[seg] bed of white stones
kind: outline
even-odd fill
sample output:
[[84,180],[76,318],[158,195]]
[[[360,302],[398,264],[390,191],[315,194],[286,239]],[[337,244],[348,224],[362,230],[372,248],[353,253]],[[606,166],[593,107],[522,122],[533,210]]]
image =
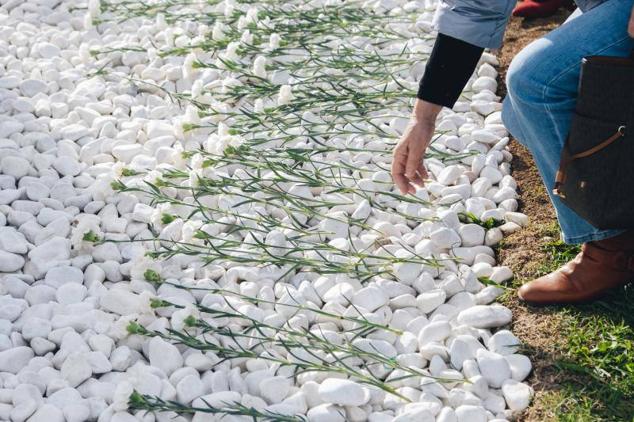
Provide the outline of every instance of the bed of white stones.
[[505,130],[501,123],[496,89],[496,57],[486,53],[455,109],[442,111],[426,162],[433,179],[413,196],[403,197],[394,189],[388,172],[391,150],[403,129],[434,37],[431,27],[434,1],[344,1],[156,0],[150,1],[0,0],[0,419],[14,421],[217,421],[461,421],[510,420],[528,405],[533,391],[523,382],[532,368],[516,337],[505,328],[511,321],[510,310],[494,302],[512,275],[508,268],[496,266],[492,246],[527,222],[518,212]]

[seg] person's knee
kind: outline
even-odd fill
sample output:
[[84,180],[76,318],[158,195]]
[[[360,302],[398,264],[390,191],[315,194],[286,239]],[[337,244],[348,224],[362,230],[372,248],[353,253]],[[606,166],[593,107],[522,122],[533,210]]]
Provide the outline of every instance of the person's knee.
[[502,103],[501,118],[504,125],[512,136],[517,140],[524,138],[522,135],[519,121],[516,115],[516,111],[513,106],[508,96]]
[[539,101],[543,94],[545,85],[544,76],[549,73],[548,64],[550,60],[547,49],[536,43],[532,43],[518,54],[512,61],[508,69],[506,77],[506,85],[508,94],[516,104],[528,104],[535,101]]
[[525,58],[518,56],[512,60],[506,75],[506,80],[507,94],[516,102],[523,103],[527,102],[533,96],[533,92],[531,92],[537,88],[532,72],[534,71]]

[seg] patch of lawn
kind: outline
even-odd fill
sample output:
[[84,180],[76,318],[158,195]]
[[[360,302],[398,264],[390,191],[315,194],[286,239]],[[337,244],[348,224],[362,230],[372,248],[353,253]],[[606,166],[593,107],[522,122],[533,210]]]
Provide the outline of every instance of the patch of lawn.
[[594,420],[592,410],[594,406],[594,402],[587,397],[583,392],[569,385],[556,390],[549,391],[539,396],[539,402],[533,405],[538,407],[535,412],[540,414],[541,420],[546,421],[577,422]]
[[561,239],[547,241],[542,247],[543,251],[547,253],[549,257],[548,261],[543,262],[536,275],[538,277],[554,271],[566,263],[572,260],[579,253],[580,249],[579,245],[572,245],[564,243]]
[[[634,285],[613,291],[603,299],[592,304],[565,308],[566,322],[563,327],[562,357],[556,361],[556,366],[564,376],[564,390],[584,412],[589,411],[590,418],[577,420],[634,421]],[[559,420],[565,420],[565,412]],[[575,413],[581,409],[570,409]]]
[[556,221],[551,223],[540,226],[540,234],[545,241],[540,246],[541,251],[548,257],[541,262],[535,274],[535,278],[549,273],[557,269],[574,258],[580,252],[580,245],[573,245],[564,243],[560,237],[560,229]]
[[[600,300],[589,304],[561,307],[548,307],[562,317],[557,331],[562,334],[554,339],[554,381],[551,385],[547,385],[535,404],[543,415],[545,420],[567,421],[634,421],[634,284],[613,291]],[[542,250],[549,257],[539,264],[536,276],[549,273],[574,258],[580,250],[579,246],[564,244],[557,235],[542,245]]]

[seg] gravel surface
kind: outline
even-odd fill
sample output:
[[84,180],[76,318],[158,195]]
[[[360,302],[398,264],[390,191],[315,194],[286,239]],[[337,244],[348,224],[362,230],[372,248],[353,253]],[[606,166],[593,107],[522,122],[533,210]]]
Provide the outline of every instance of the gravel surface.
[[406,125],[412,99],[434,38],[430,28],[435,2],[390,1],[236,2],[232,1],[112,2],[62,0],[0,1],[0,419],[14,421],[248,421],[508,421],[528,406],[533,390],[523,382],[531,370],[530,360],[518,353],[519,341],[508,329],[512,312],[495,301],[513,275],[508,267],[496,266],[493,245],[528,222],[517,210],[516,185],[511,174],[507,133],[501,122],[495,56],[485,53],[460,102],[439,116],[436,137],[426,163],[432,179],[413,196],[403,197],[395,191],[388,172],[392,147]]

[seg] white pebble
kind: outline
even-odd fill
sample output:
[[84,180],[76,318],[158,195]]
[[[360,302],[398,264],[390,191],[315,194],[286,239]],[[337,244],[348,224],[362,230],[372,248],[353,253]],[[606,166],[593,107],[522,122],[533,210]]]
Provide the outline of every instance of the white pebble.
[[456,320],[461,324],[465,324],[477,328],[493,328],[508,324],[512,318],[512,314],[511,310],[501,305],[493,305],[489,306],[485,305],[477,305],[460,312]]
[[530,373],[532,369],[532,365],[530,360],[527,356],[516,354],[509,355],[504,355],[505,358],[510,366],[512,378],[517,381],[522,381],[526,379]]
[[154,337],[149,341],[148,348],[148,357],[151,365],[161,369],[165,374],[170,375],[177,369],[183,366],[183,359],[178,349],[173,345],[158,337]]
[[18,373],[21,369],[25,367],[34,356],[33,351],[28,347],[20,346],[5,350],[0,352],[0,372],[8,372],[14,374]]
[[525,384],[508,378],[501,386],[503,395],[506,402],[511,410],[519,412],[527,408],[530,403],[533,393],[532,388]]
[[264,379],[259,384],[260,395],[270,404],[279,403],[287,396],[290,390],[291,386],[290,380],[287,377],[277,376]]
[[333,378],[328,378],[320,384],[318,392],[320,397],[324,402],[347,406],[361,406],[368,402],[370,398],[370,394],[366,387],[365,387],[360,384],[350,380]]
[[389,298],[385,292],[381,289],[375,286],[369,286],[356,291],[352,297],[352,304],[363,307],[369,311],[372,312],[388,303]]
[[3,174],[12,176],[17,179],[19,179],[27,175],[29,171],[30,167],[29,162],[25,159],[21,157],[17,156],[4,156],[0,162],[0,168]]
[[24,258],[19,255],[1,250],[0,251],[0,273],[10,273],[15,272],[19,270],[24,266],[25,262]]
[[485,349],[479,349],[476,353],[476,360],[481,373],[492,388],[500,388],[503,382],[511,377],[511,372],[509,364],[503,356],[496,353],[490,352]]

